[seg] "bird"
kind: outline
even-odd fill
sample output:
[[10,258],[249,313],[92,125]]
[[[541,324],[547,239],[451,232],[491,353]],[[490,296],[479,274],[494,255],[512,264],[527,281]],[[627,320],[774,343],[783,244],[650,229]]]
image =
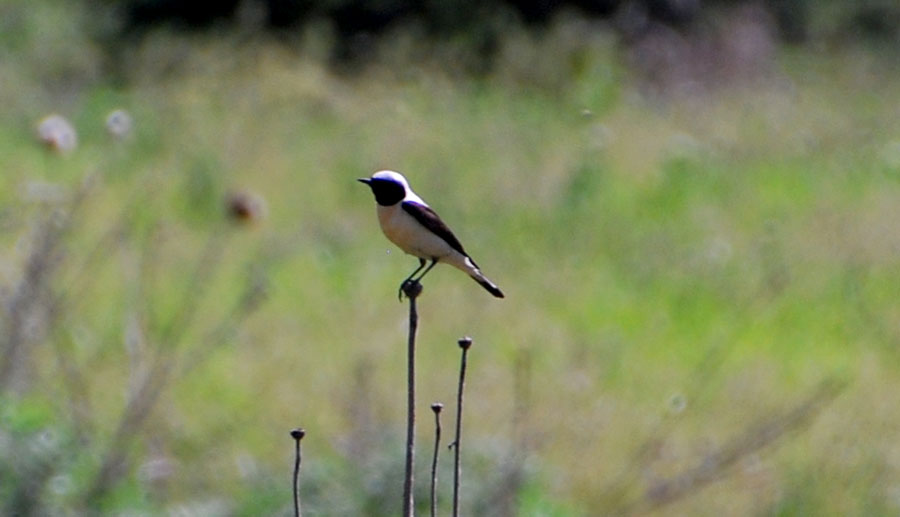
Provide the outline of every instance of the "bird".
[[[419,258],[419,266],[400,285],[399,296],[402,300],[405,285],[418,282],[439,262],[451,265],[467,274],[491,294],[498,298],[505,298],[499,287],[486,277],[450,229],[427,203],[411,189],[406,178],[398,172],[389,170],[376,171],[370,178],[361,178],[357,180],[369,186],[375,198],[379,223],[384,235],[404,252]],[[426,269],[426,263],[432,261]]]

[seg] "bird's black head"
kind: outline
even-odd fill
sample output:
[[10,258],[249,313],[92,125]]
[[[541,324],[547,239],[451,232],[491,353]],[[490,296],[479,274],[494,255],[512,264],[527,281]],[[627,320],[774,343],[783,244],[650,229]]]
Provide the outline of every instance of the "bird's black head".
[[406,192],[408,187],[405,178],[401,175],[391,171],[381,171],[368,178],[362,178],[357,180],[368,185],[372,191],[378,204],[384,206],[392,206],[402,201],[406,196]]

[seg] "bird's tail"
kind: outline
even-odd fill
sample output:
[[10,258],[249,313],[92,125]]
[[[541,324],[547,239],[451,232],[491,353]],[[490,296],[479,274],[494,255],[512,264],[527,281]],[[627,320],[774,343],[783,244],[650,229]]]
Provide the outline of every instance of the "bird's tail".
[[475,273],[470,275],[472,278],[494,296],[498,298],[504,298],[504,294],[499,288],[499,287],[492,282],[482,274],[479,269]]

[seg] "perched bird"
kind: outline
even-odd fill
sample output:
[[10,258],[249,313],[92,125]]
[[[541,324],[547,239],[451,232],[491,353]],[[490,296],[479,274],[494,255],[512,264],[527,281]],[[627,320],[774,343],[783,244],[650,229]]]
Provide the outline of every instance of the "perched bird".
[[[358,180],[371,188],[377,203],[377,214],[381,228],[386,237],[406,253],[418,257],[421,265],[401,283],[399,295],[402,299],[403,289],[409,282],[418,282],[439,262],[450,264],[466,273],[495,297],[503,298],[504,294],[495,284],[485,277],[477,265],[468,255],[458,240],[447,226],[439,217],[410,187],[405,177],[397,172],[385,170],[376,172],[371,178],[362,178]],[[432,263],[425,269],[428,259]],[[420,276],[414,277],[425,268]]]

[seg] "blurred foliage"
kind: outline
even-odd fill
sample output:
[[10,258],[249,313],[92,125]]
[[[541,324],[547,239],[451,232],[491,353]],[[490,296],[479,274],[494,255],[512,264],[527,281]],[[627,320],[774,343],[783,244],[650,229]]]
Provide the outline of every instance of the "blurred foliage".
[[[595,0],[536,1],[532,0],[496,0],[475,2],[471,0],[434,1],[384,0],[369,2],[357,0],[234,0],[211,2],[184,2],[176,0],[82,0],[86,9],[105,12],[107,44],[113,47],[153,27],[165,24],[193,30],[226,25],[248,27],[283,34],[302,28],[327,23],[334,36],[334,57],[343,62],[371,58],[372,38],[388,35],[400,28],[416,27],[424,38],[462,42],[476,58],[470,72],[489,67],[511,23],[524,25],[539,33],[560,17],[575,15],[590,20],[604,20],[627,38],[641,37],[662,27],[670,27],[689,34],[699,30],[728,10],[743,6],[762,9],[774,20],[780,41],[792,43],[835,41],[876,41],[900,44],[900,5],[891,0],[866,0],[857,2],[793,0]],[[110,19],[115,19],[118,30],[110,31]]]
[[[618,10],[635,32],[565,13],[535,29],[511,16],[491,21],[492,64],[471,77],[455,58],[469,55],[465,32],[432,38],[425,22],[389,28],[363,43],[371,57],[355,76],[336,73],[330,57],[340,53],[340,33],[329,20],[309,20],[294,38],[246,30],[247,11],[201,32],[154,27],[131,39],[121,3],[8,0],[0,5],[0,281],[2,362],[16,365],[0,392],[0,513],[9,514],[289,515],[292,427],[307,428],[301,495],[310,514],[395,515],[400,501],[404,305],[395,303],[396,286],[415,263],[390,248],[378,231],[369,194],[352,180],[384,166],[399,169],[450,223],[508,298],[498,303],[449,267],[430,273],[420,305],[420,402],[452,400],[458,336],[476,337],[470,361],[463,500],[467,514],[580,516],[655,509],[680,515],[889,515],[897,510],[898,347],[900,217],[900,74],[889,52],[892,32],[878,28],[882,43],[858,37],[860,9],[895,9],[876,2],[775,3],[771,10],[718,2],[692,31]],[[66,117],[78,133],[78,148],[62,154],[36,140],[36,124],[51,112]],[[772,13],[802,5],[809,46],[781,47],[773,34]],[[848,388],[797,426],[791,418],[830,377],[845,380]],[[266,203],[265,217],[233,218],[232,193]],[[120,108],[132,115],[135,128],[126,138],[107,134],[106,119]],[[423,423],[419,444],[431,443]]]
[[[528,24],[546,25],[562,12],[575,11],[588,17],[613,18],[626,10],[637,10],[649,19],[675,25],[690,24],[723,6],[752,3],[765,5],[779,20],[783,35],[790,41],[801,41],[809,36],[820,37],[823,31],[856,28],[865,36],[896,35],[898,24],[898,6],[890,0],[867,0],[853,3],[834,0],[813,3],[806,0],[714,0],[703,2],[696,0],[571,0],[550,2],[527,0],[494,0],[487,2],[460,0],[437,2],[414,2],[407,0],[383,0],[372,2],[353,0],[252,0],[247,3],[259,9],[268,27],[277,28],[296,26],[315,18],[325,18],[332,21],[341,35],[350,36],[360,32],[380,32],[391,25],[413,21],[423,22],[434,34],[460,33],[491,20],[484,19],[504,13],[518,17]],[[170,0],[95,0],[108,5],[120,7],[131,25],[150,25],[162,22],[175,22],[187,27],[205,27],[217,21],[237,17],[242,7],[240,0],[217,2],[181,2]]]

